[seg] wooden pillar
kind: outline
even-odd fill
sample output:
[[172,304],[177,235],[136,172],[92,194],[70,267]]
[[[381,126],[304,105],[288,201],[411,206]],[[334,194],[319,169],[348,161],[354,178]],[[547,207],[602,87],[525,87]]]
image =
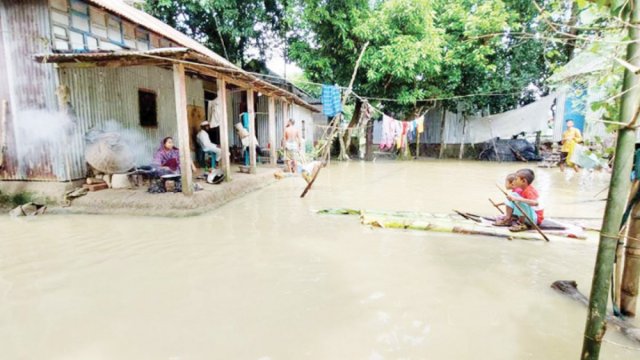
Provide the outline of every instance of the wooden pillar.
[[286,125],[290,119],[289,110],[289,104],[285,101],[283,100],[282,104],[283,118],[283,130],[286,126]]
[[217,79],[217,97],[216,101],[219,101],[217,108],[220,120],[220,142],[221,154],[220,167],[225,176],[225,181],[231,181],[230,163],[229,140],[228,125],[229,123],[227,109],[227,100],[226,81],[222,79]]
[[176,114],[178,134],[178,141],[181,149],[180,154],[180,166],[182,186],[182,191],[184,195],[189,196],[193,195],[192,163],[190,150],[189,131],[187,108],[186,82],[185,77],[185,69],[183,64],[173,64],[174,86],[174,90],[176,109]]
[[441,105],[442,116],[441,120],[440,139],[439,159],[443,158],[446,147],[446,143],[445,139],[446,133],[445,129],[446,127],[446,113],[447,111],[445,107]]
[[269,97],[268,102],[268,130],[269,134],[270,156],[270,163],[275,166],[277,162],[276,127],[275,102],[275,97]]
[[254,93],[253,89],[248,89],[246,93],[247,93],[247,104],[249,120],[249,143],[250,173],[255,174],[256,172],[256,151],[255,136],[256,132],[255,125],[255,116],[254,97]]
[[[626,252],[624,258],[624,270],[620,284],[620,308],[623,315],[635,318],[637,310],[637,300],[639,292],[640,276],[640,240],[638,239],[640,236],[640,203],[637,203],[633,206],[628,224],[628,235],[626,241]],[[617,261],[622,262],[622,257],[619,257]],[[620,263],[618,267],[622,267]]]
[[462,160],[464,155],[465,140],[466,126],[467,120],[466,115],[463,115],[463,125],[461,142],[459,152],[459,160]]

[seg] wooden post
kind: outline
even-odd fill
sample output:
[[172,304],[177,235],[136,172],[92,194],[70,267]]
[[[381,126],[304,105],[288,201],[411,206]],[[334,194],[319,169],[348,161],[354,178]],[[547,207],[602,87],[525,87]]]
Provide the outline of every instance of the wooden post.
[[[623,315],[631,317],[635,317],[637,310],[637,300],[639,291],[640,273],[640,203],[636,203],[631,211],[628,228],[628,234],[624,259],[624,270],[621,283],[620,304],[620,309]],[[618,260],[622,263],[622,258]]]
[[[622,314],[629,317],[635,317],[637,310],[637,300],[640,277],[640,240],[637,238],[640,237],[640,203],[635,203],[632,207],[626,227],[627,231],[626,242],[619,242],[616,254],[617,261],[615,270],[616,270],[614,282],[617,297],[615,297]],[[636,180],[633,185],[632,190],[628,199],[628,204],[631,204],[637,196],[640,189],[640,181]]]
[[445,107],[441,105],[442,116],[441,120],[440,139],[440,144],[439,159],[442,159],[444,155],[444,152],[446,148],[445,136],[446,120],[446,113],[447,111]]
[[0,101],[0,169],[2,169],[4,165],[4,155],[5,149],[8,145],[7,144],[7,122],[8,102],[5,98]]
[[366,142],[365,157],[365,161],[373,161],[373,138],[374,120],[370,119],[366,126]]
[[[420,155],[420,138],[422,134],[423,133],[419,133],[416,129],[416,154],[415,158],[418,159]],[[419,121],[421,121],[423,124],[424,127],[424,117],[421,117]]]
[[220,166],[225,176],[225,181],[230,181],[230,174],[231,176],[230,165],[229,138],[228,127],[229,122],[227,110],[227,101],[226,81],[222,79],[217,79],[217,97],[216,101],[219,101],[217,108],[219,112],[220,124],[220,141],[221,155]]
[[[283,132],[289,120],[289,105],[283,98],[282,103],[282,119],[283,121],[282,126]],[[282,141],[284,138],[284,132],[276,135],[280,138],[278,138],[278,141]],[[284,143],[279,144],[283,147],[284,147]]]
[[[606,321],[608,297],[613,273],[613,266],[622,218],[626,205],[626,200],[631,188],[630,177],[636,134],[634,115],[640,104],[640,90],[638,86],[640,81],[637,75],[625,68],[619,121],[631,124],[629,126],[619,127],[615,155],[610,183],[608,199],[603,220],[591,289],[581,357],[584,360],[595,360],[599,358],[601,345],[606,329]],[[629,26],[628,31],[630,42],[627,48],[626,60],[635,66],[640,66],[640,47],[637,41],[640,37],[640,30],[635,26]],[[635,24],[640,22],[640,0],[632,0],[629,4],[630,16],[628,23]]]
[[[289,110],[289,104],[285,101],[283,100],[282,106],[283,118],[283,130],[286,125],[290,119]],[[284,136],[284,134],[280,134],[283,136]]]
[[276,165],[277,163],[276,127],[275,102],[275,97],[269,97],[268,102],[268,130],[269,134],[270,156],[270,165]]
[[182,191],[184,195],[189,196],[193,195],[192,163],[190,151],[188,118],[187,109],[188,105],[186,91],[185,69],[183,63],[177,63],[173,65],[174,85],[174,89],[178,135],[178,141],[181,148],[180,155],[180,166],[182,186]]
[[249,119],[249,157],[250,161],[249,165],[251,174],[256,174],[256,144],[254,140],[256,136],[255,121],[256,116],[255,112],[254,99],[254,93],[253,89],[249,89],[246,91],[247,97],[247,108]]
[[467,120],[466,115],[463,115],[463,125],[461,142],[459,152],[459,160],[462,160],[464,154],[465,138],[466,124]]

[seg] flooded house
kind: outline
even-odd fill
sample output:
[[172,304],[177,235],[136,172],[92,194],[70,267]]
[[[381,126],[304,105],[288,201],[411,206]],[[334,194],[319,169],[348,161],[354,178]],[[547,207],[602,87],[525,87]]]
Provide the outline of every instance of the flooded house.
[[[313,122],[318,110],[304,94],[290,86],[280,86],[264,77],[243,70],[189,37],[152,16],[121,1],[105,0],[0,0],[0,79],[4,79],[0,91],[0,186],[10,181],[64,183],[84,179],[87,172],[85,135],[91,129],[114,121],[123,128],[141,134],[141,147],[146,156],[151,156],[163,137],[173,136],[181,149],[189,149],[189,156],[195,157],[194,135],[202,121],[214,117],[219,118],[219,144],[222,151],[221,168],[228,173],[231,168],[230,149],[241,143],[234,132],[234,124],[240,121],[241,112],[248,112],[250,120],[249,132],[255,134],[263,154],[251,155],[250,168],[254,169],[260,161],[275,164],[286,118],[294,118],[307,142],[313,142]],[[191,168],[183,163],[181,172],[191,180]]]

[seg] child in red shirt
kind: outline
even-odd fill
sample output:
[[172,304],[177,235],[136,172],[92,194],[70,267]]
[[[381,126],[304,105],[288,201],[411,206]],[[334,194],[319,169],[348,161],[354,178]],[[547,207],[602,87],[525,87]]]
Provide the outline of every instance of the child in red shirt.
[[[514,183],[515,187],[522,191],[515,191],[507,196],[508,201],[506,202],[507,212],[504,220],[495,221],[494,225],[499,226],[510,226],[510,230],[514,232],[528,230],[531,225],[530,220],[539,225],[544,219],[544,212],[539,203],[539,195],[536,189],[531,185],[535,179],[535,175],[533,171],[529,169],[522,169],[516,172],[516,179]],[[514,215],[517,219],[517,223],[511,226],[511,219]],[[514,203],[517,202],[522,211]]]

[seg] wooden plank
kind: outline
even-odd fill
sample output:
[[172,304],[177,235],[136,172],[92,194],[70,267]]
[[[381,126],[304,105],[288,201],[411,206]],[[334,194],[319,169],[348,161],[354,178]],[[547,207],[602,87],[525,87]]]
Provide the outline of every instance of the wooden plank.
[[277,162],[277,151],[276,128],[275,101],[275,99],[272,95],[268,100],[268,131],[269,135],[270,155],[270,163],[275,166]]
[[191,159],[189,135],[187,107],[188,105],[186,91],[185,69],[183,64],[178,63],[173,65],[174,87],[178,136],[178,141],[181,148],[180,153],[180,165],[182,185],[182,191],[185,196],[191,196],[193,193],[193,177],[191,165],[192,163]]
[[250,161],[249,163],[250,169],[250,173],[255,174],[256,172],[256,162],[257,164],[256,154],[255,133],[255,110],[254,93],[253,89],[247,89],[247,109],[249,116],[249,157]]
[[225,181],[231,181],[229,142],[228,123],[227,100],[226,80],[219,78],[217,80],[217,96],[216,101],[218,101],[217,111],[219,111],[220,127],[220,141],[221,155],[220,166],[225,176]]

